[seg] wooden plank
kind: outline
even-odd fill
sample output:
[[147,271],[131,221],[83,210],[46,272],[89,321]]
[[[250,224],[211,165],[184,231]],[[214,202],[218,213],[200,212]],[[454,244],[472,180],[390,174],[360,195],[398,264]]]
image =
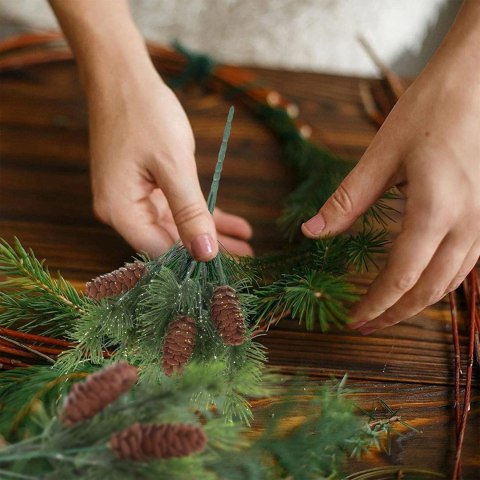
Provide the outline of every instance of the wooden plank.
[[[78,286],[93,276],[116,268],[134,253],[116,233],[96,220],[92,214],[88,173],[87,120],[85,105],[73,63],[37,67],[0,77],[0,236],[10,240],[16,235],[40,257],[46,257],[52,270],[58,269]],[[394,407],[401,406],[404,418],[422,429],[422,435],[408,435],[395,443],[392,457],[373,455],[361,464],[352,461],[351,471],[363,466],[393,463],[414,465],[448,471],[453,450],[452,423],[452,353],[448,306],[442,302],[407,322],[366,338],[350,331],[306,332],[295,321],[285,320],[261,340],[269,349],[270,362],[291,374],[300,370],[308,374],[311,381],[317,382],[332,374],[338,377],[348,372],[353,384],[365,392],[357,397],[365,407],[378,395]],[[286,245],[275,225],[285,198],[293,185],[290,173],[280,160],[281,150],[269,130],[246,109],[237,108],[219,198],[220,207],[249,218],[255,229],[253,245],[258,254],[282,248]],[[358,79],[315,74],[257,70],[265,82],[288,96],[300,106],[301,118],[312,126],[314,140],[329,145],[337,154],[358,159],[377,130],[363,115],[358,92]],[[229,104],[215,95],[205,95],[196,88],[180,94],[196,135],[198,168],[204,192],[208,190]],[[480,478],[478,424],[479,392],[476,386],[465,450],[465,478]],[[268,409],[263,403],[256,407],[260,418]],[[359,283],[365,286],[372,277],[362,276]],[[462,324],[462,350],[466,344],[465,332]]]
[[[451,440],[455,426],[451,392],[441,386],[400,383],[384,383],[350,380],[349,384],[356,392],[354,397],[356,402],[368,412],[374,412],[383,419],[385,411],[377,399],[381,399],[400,415],[401,419],[417,429],[418,433],[400,426],[396,429],[401,435],[393,436],[390,455],[375,449],[360,461],[353,459],[349,461],[348,470],[352,472],[375,466],[388,465],[413,466],[427,468],[448,474],[455,453],[454,444]],[[472,402],[471,420],[466,436],[464,455],[464,479],[477,479],[480,471],[480,457],[477,452],[480,441],[480,430],[476,427],[480,419],[480,394],[477,393]],[[291,419],[292,424],[302,420],[302,414],[308,407],[309,394],[319,380],[315,379],[306,384],[305,390],[294,399],[298,403],[297,416]],[[260,425],[264,420],[274,413],[278,398],[260,402],[255,409],[257,420]]]

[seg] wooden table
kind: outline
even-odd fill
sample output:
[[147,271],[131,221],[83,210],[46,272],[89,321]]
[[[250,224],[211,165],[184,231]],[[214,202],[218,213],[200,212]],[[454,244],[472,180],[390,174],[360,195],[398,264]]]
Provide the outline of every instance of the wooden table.
[[[134,253],[114,231],[98,222],[92,214],[89,182],[86,107],[73,62],[64,62],[1,75],[0,81],[0,236],[10,241],[16,235],[41,258],[45,257],[52,271],[57,269],[78,286],[91,277],[118,267]],[[367,466],[395,464],[430,468],[446,473],[451,471],[453,447],[453,359],[448,304],[440,303],[413,319],[379,333],[364,337],[350,331],[333,331],[329,333],[307,332],[293,320],[286,320],[261,340],[269,349],[270,362],[290,372],[301,370],[308,373],[313,382],[332,375],[339,377],[347,372],[352,386],[360,391],[359,401],[369,409],[379,397],[401,413],[401,417],[420,430],[420,434],[409,432],[393,441],[391,456],[373,453],[361,462],[351,461],[348,469],[355,471]],[[274,225],[291,184],[287,170],[280,161],[281,152],[271,133],[246,110],[239,107],[236,115],[218,201],[223,209],[246,216],[256,229],[253,245],[258,254],[280,248],[283,241]],[[258,70],[267,85],[274,87],[300,105],[301,117],[313,127],[313,139],[323,143],[339,154],[358,159],[375,133],[375,127],[365,118],[358,95],[358,79],[325,75]],[[205,95],[195,89],[180,95],[191,120],[197,141],[197,159],[203,187],[208,188],[229,104],[216,95]],[[479,375],[474,378],[473,402],[464,450],[464,478],[480,478]],[[462,351],[466,348],[465,327],[461,324]],[[364,276],[361,281],[366,284],[370,277]]]

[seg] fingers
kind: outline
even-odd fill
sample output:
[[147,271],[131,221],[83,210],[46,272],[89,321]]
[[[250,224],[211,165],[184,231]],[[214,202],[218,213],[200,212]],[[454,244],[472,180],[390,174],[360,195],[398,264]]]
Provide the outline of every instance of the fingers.
[[[220,243],[229,253],[240,256],[253,256],[253,251],[251,247],[247,242],[252,236],[252,228],[246,220],[239,216],[227,213],[217,207],[214,212],[214,220],[217,230],[218,239]],[[178,231],[174,222],[166,197],[160,189],[155,188],[150,195],[150,199],[156,208],[158,217],[158,224],[172,236],[176,241],[179,237]]]
[[127,201],[116,205],[109,218],[104,218],[100,215],[100,219],[112,225],[125,240],[138,252],[145,252],[152,257],[156,257],[162,254],[173,244],[175,240],[167,230],[161,227],[158,223],[156,210],[152,203],[147,198],[134,202]]
[[174,171],[166,171],[165,166],[159,158],[152,167],[152,173],[158,186],[162,189],[166,197],[181,240],[192,256],[199,261],[207,261],[212,259],[218,254],[218,244],[214,220],[208,210],[207,205],[200,188],[193,158],[188,162],[184,163],[183,166],[177,163]]
[[227,213],[217,207],[214,212],[214,219],[219,235],[220,233],[243,240],[250,240],[252,236],[253,232],[251,225],[243,218],[236,215]]
[[333,194],[322,207],[316,215],[302,225],[302,233],[309,238],[317,238],[329,235],[335,235],[345,230],[353,224],[357,218],[369,208],[385,191],[393,185],[393,177],[395,172],[396,158],[386,156],[383,148],[374,145],[366,153]]
[[457,289],[470,272],[475,266],[480,256],[480,242],[475,242],[468,253],[463,262],[460,268],[453,279],[448,286],[445,293],[446,294],[453,291]]
[[229,253],[238,256],[253,256],[254,254],[252,247],[245,241],[235,238],[224,235],[219,233],[218,236],[220,244],[221,249],[225,249]]
[[[381,315],[416,285],[422,274],[429,264],[449,228],[438,219],[432,219],[428,208],[420,208],[416,204],[412,215],[406,215],[403,229],[392,246],[391,252],[386,266],[379,274],[370,287],[367,293],[352,311],[353,328],[358,328]],[[453,277],[454,273],[449,277],[449,281]],[[455,265],[460,266],[460,261]]]
[[363,335],[395,324],[406,318],[412,317],[420,312],[427,306],[437,302],[444,297],[453,278],[457,275],[465,261],[465,253],[471,249],[473,243],[461,234],[448,234],[442,242],[431,261],[413,288],[403,295],[401,299],[376,318],[363,324],[358,329]]

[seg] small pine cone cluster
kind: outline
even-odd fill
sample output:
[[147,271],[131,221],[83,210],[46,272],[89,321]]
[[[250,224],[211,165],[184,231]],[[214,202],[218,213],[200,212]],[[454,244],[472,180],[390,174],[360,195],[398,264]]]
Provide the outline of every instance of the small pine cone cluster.
[[88,376],[86,381],[74,384],[65,400],[63,408],[59,415],[60,420],[62,424],[69,427],[85,421],[94,416],[105,408],[123,394],[127,392],[138,380],[138,373],[137,369],[126,362],[119,362]]
[[111,450],[117,458],[124,460],[130,460],[143,462],[161,459],[167,459],[175,457],[185,457],[203,451],[207,442],[207,438],[203,429],[199,426],[184,424],[159,424],[143,425],[136,423],[111,436],[109,446]]
[[164,338],[162,360],[162,368],[166,376],[170,376],[175,373],[181,373],[190,359],[192,355],[196,340],[197,330],[195,319],[189,316],[180,315],[170,322]]
[[97,277],[86,284],[86,295],[90,298],[97,300],[118,295],[127,291],[134,287],[147,271],[146,265],[142,262],[136,261],[136,262],[125,264],[125,266],[106,274]]
[[241,310],[240,301],[234,289],[228,285],[222,285],[215,288],[211,301],[211,317],[214,324],[225,345],[236,346],[244,343],[246,335],[246,326],[245,319]]

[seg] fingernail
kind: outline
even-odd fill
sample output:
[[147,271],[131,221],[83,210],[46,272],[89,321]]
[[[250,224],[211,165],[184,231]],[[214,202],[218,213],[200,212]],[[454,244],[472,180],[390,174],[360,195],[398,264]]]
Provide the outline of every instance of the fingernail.
[[307,231],[308,232],[313,235],[317,235],[321,233],[324,229],[326,224],[324,217],[320,214],[317,214],[309,220],[303,224],[303,226]]
[[211,260],[214,256],[213,251],[214,253],[213,242],[212,237],[208,234],[201,234],[194,238],[191,243],[191,251],[193,256],[198,260],[204,261]]
[[348,324],[347,325],[348,327],[352,329],[356,329],[360,327],[366,323],[366,321],[359,321],[354,323]]
[[377,330],[374,328],[367,328],[359,330],[360,333],[365,336]]

